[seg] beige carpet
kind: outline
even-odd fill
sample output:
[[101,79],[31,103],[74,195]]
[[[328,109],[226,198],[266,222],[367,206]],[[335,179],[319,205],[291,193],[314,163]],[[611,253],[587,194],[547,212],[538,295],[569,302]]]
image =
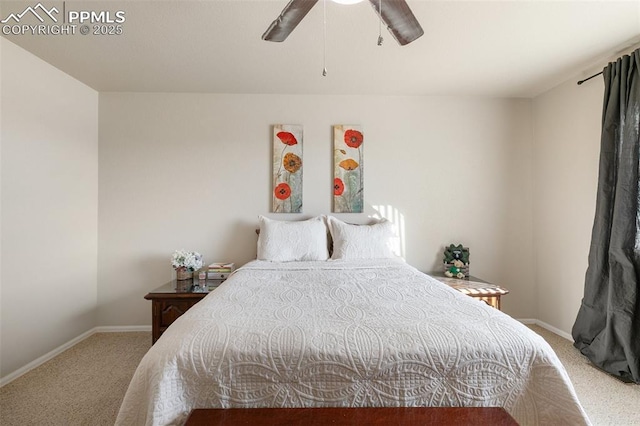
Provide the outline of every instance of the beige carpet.
[[0,389],[0,422],[1,426],[60,425],[113,425],[128,385],[139,362],[151,346],[151,332],[132,332],[130,333],[96,333],[49,361],[1,388]]
[[582,406],[583,406],[594,426],[640,426],[640,385],[624,383],[592,366],[587,358],[582,355],[569,341],[538,326],[531,326],[532,329],[545,338],[553,348],[568,372]]
[[[151,333],[100,333],[92,336],[55,358],[0,389],[0,422],[3,426],[54,425],[112,425],[129,382],[137,365],[150,346]],[[530,327],[547,339],[565,365],[583,405],[594,425],[631,426],[640,424],[640,386],[623,383],[591,367],[586,359],[565,339],[536,326]]]

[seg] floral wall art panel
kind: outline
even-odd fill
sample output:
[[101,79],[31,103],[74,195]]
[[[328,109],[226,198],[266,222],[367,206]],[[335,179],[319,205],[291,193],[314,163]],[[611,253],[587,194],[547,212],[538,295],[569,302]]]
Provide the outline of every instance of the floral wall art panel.
[[334,195],[333,212],[340,213],[359,213],[363,212],[364,199],[363,150],[363,143],[364,141],[362,127],[357,125],[334,125]]
[[298,213],[302,212],[303,167],[302,158],[303,126],[299,125],[273,125],[273,202],[272,211],[276,213]]

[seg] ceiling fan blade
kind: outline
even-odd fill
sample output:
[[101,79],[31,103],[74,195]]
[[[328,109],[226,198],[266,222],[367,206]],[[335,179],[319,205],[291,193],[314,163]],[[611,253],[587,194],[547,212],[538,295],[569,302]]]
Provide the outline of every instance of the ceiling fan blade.
[[424,34],[424,31],[415,17],[405,0],[392,0],[382,1],[382,14],[380,11],[380,0],[370,0],[370,2],[376,12],[381,18],[391,33],[400,45],[405,45],[415,40]]
[[262,37],[263,40],[276,42],[280,42],[284,41],[317,2],[319,0],[291,0],[285,7],[277,19],[273,21]]

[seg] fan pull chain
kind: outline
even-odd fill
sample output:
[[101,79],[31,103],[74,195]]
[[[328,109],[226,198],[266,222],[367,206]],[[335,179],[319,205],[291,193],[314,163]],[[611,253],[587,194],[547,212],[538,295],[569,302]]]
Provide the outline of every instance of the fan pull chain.
[[326,10],[326,0],[323,0],[323,66],[322,77],[326,77],[327,73],[326,64]]
[[381,34],[382,32],[382,0],[379,0],[379,14],[380,18],[379,23],[379,35],[377,43],[378,46],[382,46],[384,40]]

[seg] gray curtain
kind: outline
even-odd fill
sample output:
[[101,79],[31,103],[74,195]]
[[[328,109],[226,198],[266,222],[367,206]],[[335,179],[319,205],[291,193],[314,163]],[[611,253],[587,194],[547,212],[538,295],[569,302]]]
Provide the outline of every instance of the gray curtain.
[[626,381],[640,382],[640,233],[639,172],[640,164],[639,145],[640,111],[640,48],[631,54],[609,64],[603,71],[605,84],[598,186],[595,218],[589,255],[589,264],[586,274],[584,295],[578,315],[572,330],[574,345],[598,367]]

